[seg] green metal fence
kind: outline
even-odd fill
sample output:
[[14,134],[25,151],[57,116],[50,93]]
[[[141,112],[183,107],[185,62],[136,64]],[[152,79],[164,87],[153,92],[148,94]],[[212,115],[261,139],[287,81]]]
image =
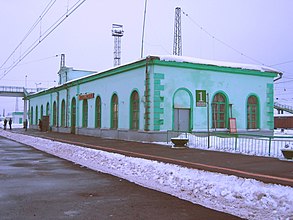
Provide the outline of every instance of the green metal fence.
[[293,136],[272,136],[249,134],[233,134],[221,132],[189,132],[171,131],[167,131],[167,142],[170,142],[171,138],[177,137],[182,138],[188,138],[189,140],[188,146],[191,148],[209,149],[213,150],[230,152],[261,156],[267,156],[281,158],[283,157],[281,150],[285,148],[289,148],[293,149]]

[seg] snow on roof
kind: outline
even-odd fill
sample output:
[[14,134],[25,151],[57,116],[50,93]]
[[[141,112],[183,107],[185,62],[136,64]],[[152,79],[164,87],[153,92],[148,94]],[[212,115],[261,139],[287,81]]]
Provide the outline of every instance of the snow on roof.
[[255,70],[263,72],[272,72],[281,73],[281,72],[275,69],[265,66],[261,65],[245,64],[240,63],[236,63],[221,61],[209,60],[191,57],[182,56],[168,55],[160,55],[156,57],[158,57],[163,61],[183,62],[198,64],[210,65],[222,67],[238,68],[241,69]]

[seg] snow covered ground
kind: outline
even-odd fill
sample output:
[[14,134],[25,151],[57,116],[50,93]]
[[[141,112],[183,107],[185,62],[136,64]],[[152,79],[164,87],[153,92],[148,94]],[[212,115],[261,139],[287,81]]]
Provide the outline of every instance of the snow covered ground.
[[[12,123],[12,129],[15,128],[23,128],[23,124],[18,124]],[[4,128],[4,121],[0,121],[0,128]],[[7,122],[7,129],[9,129],[9,125]]]
[[293,188],[288,186],[284,186],[273,184],[266,184],[262,182],[251,179],[240,178],[235,176],[209,172],[194,169],[190,169],[176,165],[143,159],[139,158],[127,157],[123,155],[96,150],[83,148],[78,146],[20,134],[12,133],[8,131],[0,130],[0,135],[27,145],[56,156],[73,162],[97,171],[110,174],[130,181],[148,188],[154,189],[200,205],[248,219],[293,219]]
[[[207,150],[228,152],[233,153],[244,154],[258,156],[274,157],[284,159],[284,157],[281,151],[283,149],[293,149],[293,130],[282,130],[278,129],[274,131],[273,138],[269,137],[259,136],[259,138],[255,138],[258,136],[243,135],[241,136],[221,137],[221,135],[216,136],[210,135],[210,146],[211,147],[207,148],[208,144],[208,136],[200,136],[195,133],[193,134],[187,133],[183,133],[176,138],[188,138],[188,142],[187,146],[190,148],[194,148]],[[157,144],[166,145],[172,145],[172,143],[162,142],[156,142]]]

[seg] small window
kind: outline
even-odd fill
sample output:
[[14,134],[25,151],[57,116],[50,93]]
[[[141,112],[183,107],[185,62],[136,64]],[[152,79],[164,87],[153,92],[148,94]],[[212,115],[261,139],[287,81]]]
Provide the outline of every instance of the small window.
[[53,126],[57,126],[57,108],[56,101],[54,101],[53,104]]
[[46,115],[49,116],[50,111],[50,107],[49,102],[47,102],[46,109]]
[[38,106],[36,106],[36,110],[35,119],[37,125],[38,123],[38,118],[39,120],[38,115]]
[[62,100],[61,107],[61,127],[65,127],[65,100]]
[[87,126],[88,128],[88,102],[86,98],[84,101],[83,99],[83,113],[82,122],[82,126],[86,128]]
[[43,117],[43,105],[41,105],[40,112],[40,119],[44,118]]
[[215,128],[227,128],[226,124],[227,118],[227,102],[225,96],[222,94],[219,93],[215,95],[215,96],[212,103],[212,127]]
[[137,92],[138,91],[133,91],[131,95],[131,96],[130,117],[131,122],[130,125],[130,129],[137,130],[139,129],[139,96]]
[[257,129],[259,128],[258,121],[258,101],[256,96],[251,96],[248,98],[247,105],[247,129]]
[[97,96],[96,99],[96,103],[95,116],[96,120],[95,121],[95,127],[97,128],[101,128],[101,100],[100,96]]
[[118,97],[115,93],[112,97],[111,102],[111,128],[113,129],[117,129],[118,127]]
[[31,113],[30,118],[30,123],[33,124],[34,124],[33,117],[33,107],[31,107],[31,110],[30,115]]

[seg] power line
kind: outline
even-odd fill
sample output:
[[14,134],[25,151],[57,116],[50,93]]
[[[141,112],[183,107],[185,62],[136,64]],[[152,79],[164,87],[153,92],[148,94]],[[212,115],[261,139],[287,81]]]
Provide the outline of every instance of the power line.
[[182,10],[183,15],[184,15],[188,18],[189,18],[191,22],[197,26],[200,30],[204,32],[213,39],[217,41],[234,51],[244,57],[245,57],[250,60],[256,63],[263,65],[265,65],[264,63],[256,59],[245,54],[239,50],[233,47],[227,43],[216,37],[212,34],[209,32],[203,27],[193,19],[189,16],[189,14],[183,11]]
[[288,60],[290,61],[286,61],[279,63],[271,65],[270,66],[270,67],[282,65],[290,63],[293,63],[293,60]]
[[16,51],[22,44],[27,38],[35,28],[41,21],[43,18],[48,12],[52,7],[55,4],[56,0],[51,0],[47,5],[41,14],[29,30],[25,35],[21,41],[12,52],[8,57],[3,63],[0,67],[0,69],[2,68],[13,55]]
[[4,77],[13,69],[28,55],[44,40],[60,25],[62,24],[64,20],[65,20],[82,5],[86,0],[79,0],[57,20],[56,20],[54,24],[52,25],[45,31],[43,36],[39,36],[41,37],[35,41],[22,55],[16,63],[11,66],[10,66],[8,70],[4,72],[0,78],[0,81]]
[[[32,63],[38,62],[50,59],[58,57],[59,55],[58,54],[56,55],[47,57],[35,60],[29,61],[25,63],[20,64],[17,66],[21,66],[26,65]],[[0,67],[0,70],[6,70],[10,68],[11,67],[6,67],[8,68],[3,68],[1,69]]]

